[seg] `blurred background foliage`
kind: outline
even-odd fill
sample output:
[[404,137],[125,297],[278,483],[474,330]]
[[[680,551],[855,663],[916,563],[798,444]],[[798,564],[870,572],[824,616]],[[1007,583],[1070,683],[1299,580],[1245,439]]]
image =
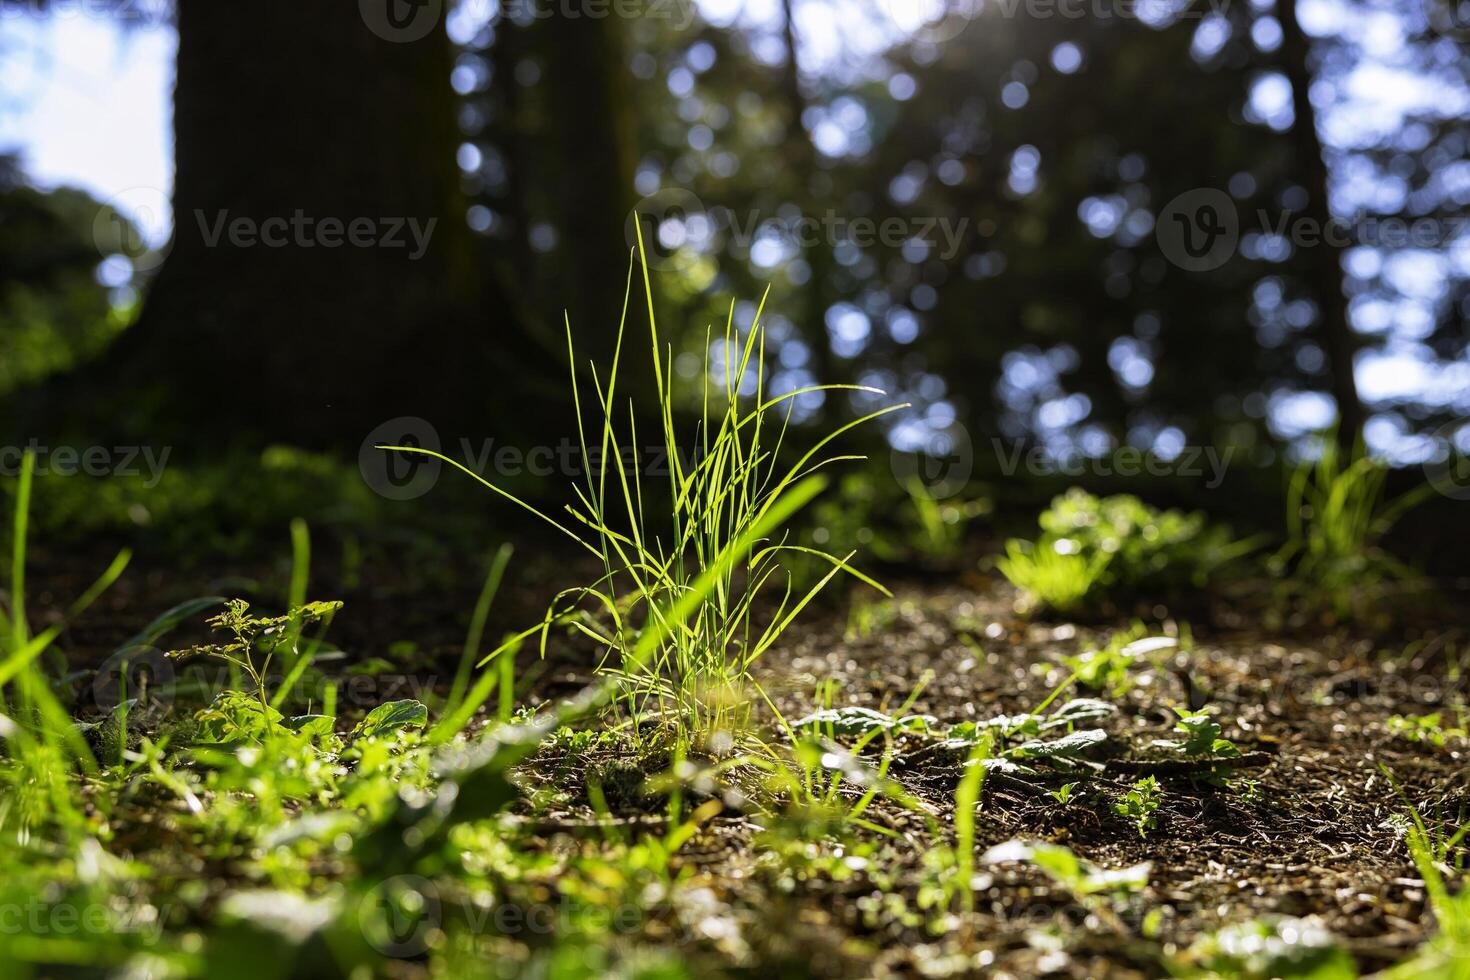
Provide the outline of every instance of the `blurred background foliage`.
[[[25,179],[23,154],[0,171],[0,396],[47,386],[85,361],[95,369],[61,398],[13,398],[28,426],[71,415],[182,441],[216,429],[253,448],[293,441],[349,458],[403,384],[374,377],[405,335],[447,350],[465,379],[496,371],[493,383],[433,382],[439,361],[412,362],[444,418],[441,430],[532,441],[567,431],[566,418],[522,407],[565,400],[563,311],[569,312],[581,354],[602,359],[611,351],[636,219],[651,242],[660,314],[676,338],[676,374],[724,373],[723,321],[747,329],[768,286],[769,386],[778,392],[831,381],[869,385],[886,393],[798,399],[796,421],[840,421],[892,401],[915,405],[894,418],[877,453],[920,451],[996,481],[1017,446],[1054,463],[1105,458],[1127,445],[1167,462],[1203,445],[1266,474],[1253,485],[1280,492],[1280,461],[1311,453],[1309,437],[1337,425],[1389,462],[1410,468],[1470,448],[1470,362],[1465,329],[1470,242],[1460,223],[1470,198],[1470,32],[1454,0],[1239,0],[1064,4],[962,0],[647,0],[624,3],[450,2],[430,41],[305,57],[287,45],[278,64],[199,63],[203,39],[297,23],[307,36],[363,33],[357,10],[232,14],[204,3],[117,5],[116,29],[178,32],[179,52],[176,212],[209,203],[247,210],[269,182],[310,202],[369,165],[311,151],[310,133],[281,136],[281,116],[328,117],[352,88],[345,67],[429,66],[406,98],[362,112],[361,129],[452,110],[454,134],[414,132],[422,151],[384,150],[385,187],[452,158],[458,175],[434,254],[409,272],[336,265],[313,278],[311,303],[284,287],[290,270],[189,247],[193,222],[179,222],[162,270],[96,228],[108,206],[75,189]],[[1240,247],[1219,268],[1191,272],[1168,260],[1155,229],[1170,200],[1205,187],[1226,193],[1240,216]],[[408,318],[383,307],[375,284],[455,297],[452,314]],[[1283,231],[1303,221],[1343,223],[1350,243],[1306,245]],[[294,105],[264,105],[241,80],[283,73]],[[219,325],[235,366],[220,366],[217,346],[178,344],[200,321]],[[79,14],[62,4],[10,4],[5,25]],[[251,281],[251,302],[198,312],[198,295],[229,295],[233,277]],[[1425,239],[1384,240],[1382,218],[1432,223]],[[224,136],[193,122],[198,105],[234,112]],[[251,379],[243,406],[218,396],[231,371]],[[328,414],[302,400],[313,384],[342,394]],[[853,221],[894,222],[901,235],[862,236]],[[286,364],[259,352],[300,343],[302,357]],[[1165,496],[1197,498],[1200,481],[1174,481]],[[1034,500],[1059,488],[1040,477]],[[0,41],[0,59],[26,60]],[[320,310],[344,309],[340,328]],[[467,268],[478,286],[457,290]]]

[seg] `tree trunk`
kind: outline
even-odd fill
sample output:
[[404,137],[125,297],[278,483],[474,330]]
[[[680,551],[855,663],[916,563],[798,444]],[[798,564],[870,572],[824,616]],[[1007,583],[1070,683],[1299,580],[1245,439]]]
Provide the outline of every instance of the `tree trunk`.
[[[787,146],[798,200],[826,199],[824,195],[814,196],[812,192],[818,166],[817,152],[803,121],[808,104],[801,87],[800,64],[800,39],[795,17],[795,0],[782,0],[784,40],[788,58],[781,79],[787,106]],[[849,383],[848,372],[838,372],[833,362],[831,343],[826,325],[826,313],[832,301],[834,264],[831,252],[833,244],[824,238],[804,253],[811,272],[805,293],[805,322],[802,326],[803,335],[811,345],[811,367],[818,384]]]
[[[625,232],[632,207],[637,144],[626,70],[622,18],[607,15],[607,5],[597,0],[566,0],[566,14],[546,19],[540,50],[545,60],[542,73],[550,111],[547,135],[560,178],[555,221],[560,238],[559,253],[567,259],[560,275],[556,332],[563,312],[570,316],[580,361],[595,360],[604,371],[610,363],[627,284],[631,247]],[[646,349],[647,326],[640,279],[630,300],[628,330],[629,354],[620,365],[626,394],[629,377],[652,376]]]
[[400,416],[421,416],[453,431],[484,424],[503,324],[476,323],[479,295],[454,156],[458,135],[449,77],[452,55],[442,16],[417,40],[386,40],[357,4],[265,0],[248,4],[179,0],[175,134],[174,236],[170,253],[147,294],[140,320],[89,374],[93,383],[122,385],[157,411],[132,423],[189,443],[222,434],[247,441],[281,440],[353,450],[378,423]]
[[[1331,377],[1332,393],[1339,409],[1338,441],[1349,449],[1359,437],[1366,417],[1356,384],[1354,364],[1358,344],[1349,321],[1348,305],[1344,289],[1343,248],[1324,237],[1315,247],[1304,249],[1303,262],[1319,308],[1319,332]],[[1294,116],[1293,133],[1298,170],[1308,195],[1307,216],[1320,228],[1326,229],[1332,219],[1329,198],[1329,175],[1310,94],[1311,81],[1310,44],[1298,21],[1296,0],[1281,0],[1279,11],[1283,36],[1282,53],[1284,69],[1292,88]]]

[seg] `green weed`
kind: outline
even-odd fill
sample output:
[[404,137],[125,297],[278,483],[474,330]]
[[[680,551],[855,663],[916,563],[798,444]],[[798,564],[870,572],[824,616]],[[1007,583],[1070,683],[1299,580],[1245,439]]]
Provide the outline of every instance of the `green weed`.
[[274,708],[265,686],[270,664],[277,655],[290,658],[294,668],[303,656],[300,644],[301,629],[308,624],[328,623],[343,604],[338,601],[308,603],[294,607],[285,615],[273,617],[249,616],[249,603],[238,598],[226,602],[226,609],[205,622],[214,631],[229,634],[230,639],[223,643],[199,645],[169,652],[168,657],[179,660],[203,657],[217,660],[245,672],[253,684],[261,707],[267,715]]
[[1158,822],[1157,814],[1163,794],[1154,776],[1149,776],[1137,781],[1114,805],[1114,811],[1132,822],[1138,831],[1140,838],[1146,838],[1147,832],[1157,828]]
[[997,567],[1036,605],[1063,613],[1095,605],[1101,600],[1175,595],[1184,587],[1204,587],[1230,563],[1256,549],[1255,541],[1235,541],[1227,527],[1209,524],[1203,514],[1150,508],[1135,497],[1124,494],[1100,499],[1076,487],[1056,498],[1039,519],[1042,534],[1036,542],[1012,540]]

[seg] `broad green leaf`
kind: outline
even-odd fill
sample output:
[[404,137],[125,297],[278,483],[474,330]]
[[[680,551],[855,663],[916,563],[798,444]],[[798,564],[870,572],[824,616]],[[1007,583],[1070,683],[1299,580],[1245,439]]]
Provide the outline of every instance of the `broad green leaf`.
[[375,737],[400,729],[424,727],[428,720],[428,708],[422,703],[412,698],[384,703],[373,709],[353,730],[350,737],[356,739]]

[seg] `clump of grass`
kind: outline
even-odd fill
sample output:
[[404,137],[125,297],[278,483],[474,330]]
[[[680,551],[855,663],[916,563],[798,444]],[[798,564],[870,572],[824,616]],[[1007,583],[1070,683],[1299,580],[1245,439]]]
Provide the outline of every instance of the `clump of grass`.
[[1110,560],[1108,555],[1084,556],[1072,550],[1070,541],[1032,542],[1013,540],[1008,542],[1005,556],[996,565],[1009,581],[1026,594],[1033,605],[1063,613],[1077,611],[1093,595]]
[[1173,595],[1185,587],[1204,587],[1224,566],[1255,549],[1255,542],[1234,540],[1228,527],[1209,523],[1203,514],[1151,508],[1130,494],[1099,498],[1077,487],[1056,498],[1038,520],[1042,533],[1036,542],[1012,540],[997,567],[1036,605],[1063,613],[1098,605],[1102,600]]
[[[560,623],[593,639],[604,653],[599,670],[620,680],[618,707],[636,721],[658,719],[686,732],[734,731],[748,720],[752,693],[751,668],[834,576],[843,572],[883,592],[881,585],[849,565],[853,551],[842,556],[790,542],[782,524],[826,485],[816,471],[847,457],[822,455],[831,443],[848,430],[906,406],[889,406],[839,426],[787,464],[781,456],[795,399],[812,392],[875,389],[821,384],[773,396],[766,390],[764,300],[749,331],[736,330],[733,304],[723,332],[723,369],[715,375],[706,358],[700,416],[689,439],[681,439],[674,409],[672,354],[662,341],[654,312],[652,287],[640,238],[638,251],[646,297],[659,436],[670,469],[662,498],[626,460],[625,448],[638,445],[638,417],[617,386],[634,280],[631,271],[612,362],[604,375],[590,365],[590,392],[577,364],[569,322],[566,330],[582,458],[597,458],[559,520],[448,458],[418,447],[381,447],[439,457],[531,513],[597,558],[604,572],[594,583],[563,592],[551,601],[543,620],[479,662],[482,668],[515,644],[539,633],[543,656],[550,628]],[[797,592],[782,560],[796,555],[820,561],[827,570],[809,587]],[[768,593],[779,596],[758,625],[757,600]]]
[[28,838],[38,826],[52,825],[63,831],[86,832],[86,821],[69,779],[76,772],[96,773],[98,763],[40,665],[40,659],[72,621],[96,601],[119,578],[129,562],[130,553],[123,550],[97,580],[67,611],[62,619],[39,633],[32,632],[26,610],[26,572],[31,490],[35,471],[34,452],[23,453],[12,526],[8,602],[0,614],[0,730],[6,749],[0,777],[7,785],[6,798],[14,805],[0,805],[0,830]]
[[1290,475],[1287,490],[1286,519],[1287,543],[1271,560],[1272,569],[1282,578],[1281,597],[1311,614],[1329,613],[1340,621],[1363,621],[1383,617],[1385,599],[1390,593],[1423,588],[1419,575],[1381,548],[1382,538],[1402,516],[1433,493],[1431,486],[1419,487],[1388,501],[1383,498],[1388,469],[1365,453],[1361,443],[1345,454],[1331,437],[1322,438],[1318,458],[1301,464]]

